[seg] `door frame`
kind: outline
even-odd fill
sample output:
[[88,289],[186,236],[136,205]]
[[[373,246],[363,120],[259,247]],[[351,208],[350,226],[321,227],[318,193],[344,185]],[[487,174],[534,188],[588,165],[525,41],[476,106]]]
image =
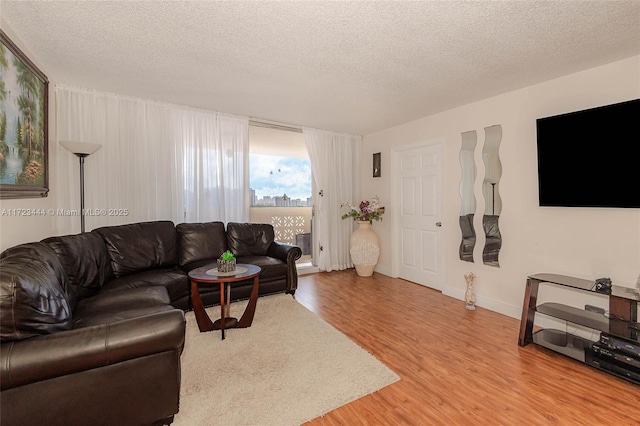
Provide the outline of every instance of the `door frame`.
[[[440,210],[439,215],[442,216],[443,207],[442,198],[443,200],[444,151],[444,138],[440,137],[426,141],[391,148],[391,165],[390,169],[391,177],[391,203],[396,206],[400,206],[400,181],[399,177],[400,163],[399,165],[400,154],[406,151],[435,146],[439,146],[440,156],[439,181],[440,185],[439,191],[440,195]],[[400,260],[401,235],[400,228],[400,214],[394,214],[391,219],[391,236],[392,244],[391,271],[392,277],[399,278]],[[445,287],[446,275],[444,250],[445,232],[445,227],[440,227],[440,233],[439,246],[437,249],[441,255],[442,282],[438,290],[442,291]]]

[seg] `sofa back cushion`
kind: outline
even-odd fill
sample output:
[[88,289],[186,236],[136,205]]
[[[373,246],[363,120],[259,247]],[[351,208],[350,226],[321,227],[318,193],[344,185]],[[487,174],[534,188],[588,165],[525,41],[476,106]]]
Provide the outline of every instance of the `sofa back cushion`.
[[182,267],[198,261],[209,260],[213,261],[221,256],[222,253],[227,250],[227,238],[225,233],[224,224],[221,222],[209,222],[207,223],[184,223],[176,225],[177,236],[178,240],[179,264]]
[[227,224],[227,238],[229,250],[237,257],[248,256],[262,256],[266,255],[269,248],[274,241],[274,231],[273,226],[269,224],[251,223],[239,223],[231,222]]
[[48,334],[72,328],[72,306],[65,288],[67,284],[66,275],[55,254],[46,243],[28,243],[8,249],[0,255],[0,341],[20,340],[38,335]]
[[178,264],[177,238],[174,224],[170,221],[155,221],[153,222],[143,222],[126,225],[103,227],[91,231],[98,234],[104,239],[114,276],[119,277],[150,269],[172,267]]
[[71,290],[75,293],[78,301],[97,294],[104,283],[114,278],[109,256],[104,241],[100,235],[91,232],[81,234],[46,238],[43,242],[48,244],[56,254],[66,272]]

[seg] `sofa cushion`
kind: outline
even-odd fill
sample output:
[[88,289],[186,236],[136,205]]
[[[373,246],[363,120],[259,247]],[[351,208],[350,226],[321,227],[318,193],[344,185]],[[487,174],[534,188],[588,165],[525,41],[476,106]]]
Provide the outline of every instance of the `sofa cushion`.
[[211,262],[220,257],[223,252],[227,250],[227,237],[225,233],[224,224],[221,222],[210,222],[206,223],[181,223],[176,226],[179,252],[179,263],[180,267],[187,267],[194,262],[198,262],[207,261]]
[[[99,401],[78,406],[79,392],[83,394],[95,386],[95,381],[101,374],[101,367],[107,367],[102,373],[114,378],[112,366],[135,359],[141,359],[150,368],[159,367],[148,356],[177,349],[180,354],[184,345],[185,320],[183,312],[169,307],[168,311],[136,316],[124,321],[105,323],[95,327],[72,330],[17,342],[9,342],[1,346],[0,381],[2,385],[2,414],[19,407],[8,407],[6,398],[11,392],[6,391],[19,387],[25,390],[18,405],[27,409],[56,411],[60,409],[59,400],[52,397],[51,392],[45,392],[48,404],[28,407],[33,395],[39,395],[41,382],[55,378],[61,379],[65,376],[80,377],[75,383],[81,386],[69,386],[69,382],[55,382],[43,389],[55,389],[55,396],[68,395],[73,401],[69,403],[62,397],[66,409],[80,409],[95,410],[97,406],[105,406]],[[40,422],[34,416],[22,416],[30,422],[11,422],[2,416],[2,424],[25,425],[71,425],[60,420],[60,416],[53,415],[54,422]],[[108,389],[101,388],[91,394],[104,398],[114,398],[108,392],[128,390],[131,384],[125,382],[120,386]],[[128,371],[127,379],[137,381],[136,376],[141,380],[149,380],[144,372],[139,376],[134,368]],[[77,421],[73,424],[106,424],[120,425],[124,423],[114,423]],[[153,393],[154,383],[147,382],[148,390]],[[128,421],[126,424],[142,424]],[[16,394],[10,398],[16,401]]]
[[157,306],[170,305],[171,303],[165,287],[159,286],[152,286],[148,287],[130,288],[123,291],[106,291],[102,292],[96,296],[84,299],[79,302],[74,314],[74,322],[80,317],[85,317],[97,314],[103,312],[112,312],[120,310],[127,310]]
[[145,270],[170,267],[178,264],[177,236],[174,224],[170,221],[156,221],[152,222],[144,222],[126,225],[103,227],[91,231],[98,234],[103,238],[106,245],[114,275],[120,277]]
[[143,287],[160,286],[165,287],[171,301],[172,302],[184,296],[189,294],[189,282],[187,274],[179,269],[175,268],[169,268],[167,269],[159,269],[142,272],[114,279],[103,286],[102,292],[119,291],[130,289]]
[[1,341],[20,340],[35,336],[53,333],[71,328],[72,312],[70,303],[65,289],[67,278],[53,251],[44,243],[31,243],[14,247],[2,253],[0,261],[0,337]]
[[0,254],[0,258],[11,257],[22,257],[28,259],[34,257],[39,258],[48,264],[52,268],[53,272],[63,288],[67,293],[69,282],[66,273],[55,252],[46,244],[42,242],[34,242],[17,245],[6,250]]
[[245,256],[237,259],[239,263],[252,264],[261,267],[260,280],[261,282],[273,279],[281,279],[286,277],[287,273],[287,264],[280,260],[267,256]]
[[104,283],[113,278],[110,260],[104,241],[100,235],[93,233],[82,233],[82,234],[52,237],[42,240],[53,249],[66,272],[71,289],[75,293],[78,301],[97,294]]
[[80,301],[73,317],[73,328],[79,328],[105,324],[150,314],[175,309],[171,306],[169,297],[165,287],[159,286],[148,286],[150,287],[129,288],[119,291],[104,291],[96,296]]
[[73,328],[76,329],[115,323],[125,320],[142,317],[160,312],[172,311],[176,309],[170,305],[156,305],[137,308],[125,309],[116,309],[108,311],[102,311],[90,314],[74,317],[73,324]]
[[269,248],[274,241],[274,231],[273,226],[269,224],[251,223],[239,223],[231,222],[227,224],[227,236],[228,246],[231,251],[236,257],[249,256],[265,256]]

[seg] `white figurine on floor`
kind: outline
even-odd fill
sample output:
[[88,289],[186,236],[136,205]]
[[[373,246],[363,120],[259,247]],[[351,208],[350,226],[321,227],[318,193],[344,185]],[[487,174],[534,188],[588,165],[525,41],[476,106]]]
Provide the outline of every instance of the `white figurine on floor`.
[[466,306],[464,307],[468,310],[475,310],[476,297],[473,288],[473,282],[476,276],[471,272],[464,274],[465,279],[467,284],[467,288],[465,294],[465,300]]

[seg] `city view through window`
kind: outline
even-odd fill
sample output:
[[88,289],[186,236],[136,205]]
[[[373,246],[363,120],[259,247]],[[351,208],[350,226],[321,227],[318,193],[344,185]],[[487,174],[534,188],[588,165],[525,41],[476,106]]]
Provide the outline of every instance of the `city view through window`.
[[251,139],[250,166],[250,221],[254,223],[268,223],[273,226],[275,241],[298,245],[302,251],[302,257],[296,261],[299,268],[309,267],[313,265],[312,254],[312,179],[311,166],[302,135],[303,134],[250,126]]
[[250,197],[251,207],[312,207],[311,172],[311,167],[309,159],[283,157],[257,154],[250,154]]

